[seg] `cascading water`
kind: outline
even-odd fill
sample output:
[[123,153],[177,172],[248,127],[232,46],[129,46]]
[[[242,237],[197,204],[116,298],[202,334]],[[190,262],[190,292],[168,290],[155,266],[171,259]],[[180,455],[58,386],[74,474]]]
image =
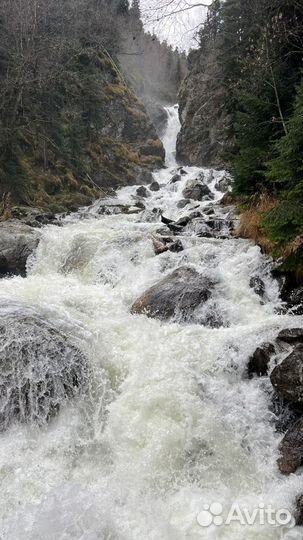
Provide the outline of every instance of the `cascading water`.
[[[181,238],[185,249],[179,253],[168,251],[155,257],[151,238],[161,225],[153,208],[160,208],[167,218],[177,219],[197,207],[204,212],[211,205],[218,220],[228,220],[230,211],[216,204],[222,195],[214,187],[224,173],[203,170],[215,200],[195,203],[183,209],[177,208],[186,182],[201,173],[201,169],[190,167],[179,182],[170,183],[176,164],[173,152],[178,128],[177,108],[170,108],[168,126],[164,140],[167,151],[167,168],[154,174],[161,187],[144,200],[145,208],[141,213],[115,213],[119,204],[133,205],[136,186],[120,189],[116,198],[101,201],[64,220],[61,227],[46,225],[35,257],[30,261],[28,278],[17,277],[0,280],[0,303],[14,302],[37,309],[60,331],[70,336],[88,360],[90,383],[86,391],[64,402],[58,415],[45,425],[14,423],[0,435],[1,499],[2,538],[6,540],[205,540],[277,540],[281,538],[303,538],[299,527],[286,532],[268,523],[248,525],[235,520],[228,525],[222,524],[232,503],[239,503],[252,510],[263,505],[292,511],[296,495],[302,492],[300,476],[281,477],[276,464],[280,435],[275,432],[274,416],[271,410],[271,387],[268,378],[245,378],[248,359],[258,345],[273,338],[280,328],[302,324],[302,318],[278,315],[279,301],[278,286],[270,276],[270,261],[250,242],[229,237],[228,231],[217,238],[202,238],[188,226]],[[221,323],[216,327],[173,321],[163,322],[130,312],[130,305],[150,286],[181,265],[191,266],[217,284],[206,315],[218,315]],[[221,504],[224,512],[211,524],[203,523],[202,514],[212,503]],[[261,276],[266,286],[264,301],[249,287],[250,276]]]

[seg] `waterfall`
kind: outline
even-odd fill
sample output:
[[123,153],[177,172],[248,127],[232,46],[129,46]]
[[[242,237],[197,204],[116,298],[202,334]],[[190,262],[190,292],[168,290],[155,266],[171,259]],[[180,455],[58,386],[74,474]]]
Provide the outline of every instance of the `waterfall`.
[[[262,342],[272,340],[281,328],[302,325],[302,318],[279,314],[280,302],[278,285],[271,275],[271,261],[252,242],[234,238],[224,224],[234,220],[233,209],[219,205],[222,194],[217,188],[226,173],[186,166],[179,180],[172,184],[171,179],[178,171],[174,151],[179,124],[177,108],[171,107],[164,140],[168,167],[153,174],[161,189],[149,193],[140,212],[135,207],[137,186],[124,187],[112,198],[104,199],[64,219],[61,227],[50,225],[44,227],[38,249],[29,262],[28,276],[0,280],[0,303],[14,302],[40,311],[61,334],[70,336],[88,362],[90,382],[84,391],[65,401],[56,417],[43,426],[15,422],[0,434],[1,500],[0,508],[1,526],[0,537],[6,540],[214,540],[277,540],[283,538],[303,538],[299,528],[284,531],[270,524],[225,522],[232,504],[252,510],[270,506],[292,512],[295,498],[302,490],[299,476],[282,477],[277,468],[278,446],[282,436],[275,429],[275,417],[271,405],[272,390],[268,377],[248,379],[246,372],[249,357]],[[216,320],[214,325],[173,319],[166,321],[130,313],[132,304],[144,291],[180,266],[189,266],[214,282],[214,292],[199,314],[200,320]],[[161,212],[167,219],[176,220],[193,211],[209,212],[222,224],[222,234],[215,237],[201,236],[196,228],[188,226],[180,237],[184,248],[181,252],[166,251],[155,257],[152,239],[165,226],[160,221]],[[192,202],[183,208],[178,207],[185,185],[202,174],[212,194],[207,200]],[[265,288],[263,300],[250,286],[250,279],[255,276],[262,278]],[[131,211],[119,212],[119,205],[124,205]],[[211,514],[212,523],[205,523]]]

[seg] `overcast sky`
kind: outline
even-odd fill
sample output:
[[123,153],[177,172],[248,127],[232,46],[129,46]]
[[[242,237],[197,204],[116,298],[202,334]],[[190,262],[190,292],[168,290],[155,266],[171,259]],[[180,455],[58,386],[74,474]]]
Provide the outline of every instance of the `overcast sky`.
[[[142,16],[146,29],[157,34],[161,39],[165,39],[174,46],[185,49],[196,46],[195,35],[201,22],[206,18],[207,8],[199,5],[199,0],[141,0],[141,8]],[[210,4],[212,0],[205,0],[205,4]]]

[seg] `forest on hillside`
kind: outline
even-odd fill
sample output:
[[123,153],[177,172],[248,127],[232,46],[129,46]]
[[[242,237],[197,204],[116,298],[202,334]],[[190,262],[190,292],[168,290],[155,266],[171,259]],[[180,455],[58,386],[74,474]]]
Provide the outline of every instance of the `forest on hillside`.
[[[13,205],[36,206],[59,211],[85,204],[100,196],[100,189],[133,183],[140,174],[142,169],[151,169],[163,165],[164,150],[142,102],[134,92],[141,86],[149,86],[143,66],[135,72],[119,63],[119,53],[123,59],[130,52],[127,47],[128,41],[152,42],[158,53],[157,73],[163,72],[157,79],[157,88],[169,97],[176,94],[174,69],[167,73],[169,58],[177,65],[179,54],[167,45],[162,46],[155,36],[145,35],[140,20],[140,10],[130,6],[128,0],[32,0],[21,2],[17,0],[2,0],[0,6],[0,215],[5,218]],[[152,51],[148,50],[142,61],[147,62]],[[132,30],[139,27],[139,36]]]
[[[209,8],[207,18],[199,31],[199,51],[192,51],[189,56],[189,66],[192,85],[199,83],[205,96],[196,99],[194,113],[205,104],[199,123],[200,138],[210,139],[213,126],[217,126],[215,137],[219,141],[214,149],[235,177],[234,193],[245,201],[246,219],[244,226],[248,235],[253,235],[265,245],[269,242],[271,251],[286,258],[288,268],[298,268],[302,263],[303,225],[303,82],[302,78],[303,60],[303,2],[296,0],[214,0]],[[185,91],[185,101],[189,99]]]

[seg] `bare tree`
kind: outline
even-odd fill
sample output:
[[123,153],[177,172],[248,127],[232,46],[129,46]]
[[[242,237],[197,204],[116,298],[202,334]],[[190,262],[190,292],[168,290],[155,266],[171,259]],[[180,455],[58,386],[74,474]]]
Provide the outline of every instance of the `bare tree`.
[[205,19],[209,5],[211,4],[211,0],[200,1],[192,0],[146,0],[141,6],[142,19],[146,27],[155,31],[161,37],[166,36],[169,42],[185,48],[190,44],[198,29]]

